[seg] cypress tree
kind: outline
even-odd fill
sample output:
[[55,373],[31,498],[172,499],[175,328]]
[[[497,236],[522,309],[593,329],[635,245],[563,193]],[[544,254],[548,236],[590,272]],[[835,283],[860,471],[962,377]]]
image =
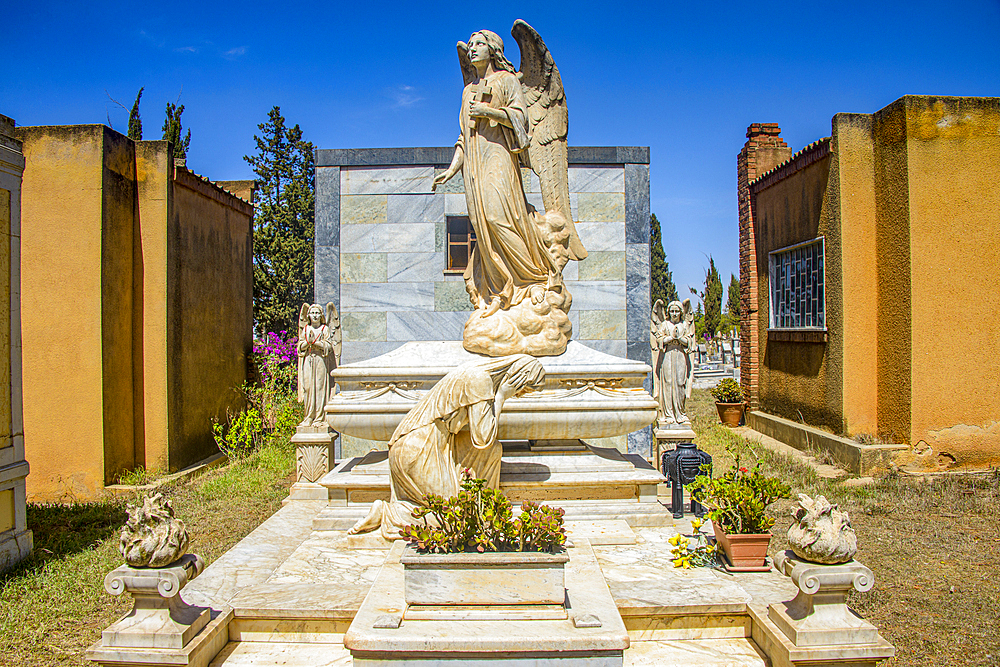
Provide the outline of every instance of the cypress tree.
[[133,105],[130,111],[127,136],[134,141],[142,140],[142,124],[139,109],[140,101],[145,87],[141,87],[136,97]]
[[296,323],[300,305],[313,299],[314,275],[314,145],[304,140],[299,125],[288,128],[279,107],[275,105],[269,113],[267,122],[257,125],[262,136],[254,136],[258,152],[253,156],[243,156],[257,176],[258,198],[255,210],[253,245],[254,273],[253,304],[256,334],[292,330]]
[[728,288],[727,299],[727,311],[730,318],[734,324],[738,324],[740,320],[740,285],[739,281],[734,274],[731,274],[731,280]]
[[678,300],[677,290],[672,280],[672,274],[667,263],[662,243],[661,227],[656,215],[652,214],[650,218],[650,262],[651,284],[651,305],[661,298],[665,306],[672,301]]
[[174,146],[174,156],[175,160],[186,160],[186,155],[191,139],[191,129],[188,130],[186,136],[182,137],[182,129],[181,116],[184,110],[184,105],[177,106],[172,103],[167,103],[166,108],[166,117],[162,128],[163,132],[163,139],[172,142]]
[[704,297],[704,320],[705,332],[712,336],[718,331],[721,323],[721,310],[723,289],[720,277],[714,263],[714,259],[710,256],[710,265],[706,275]]

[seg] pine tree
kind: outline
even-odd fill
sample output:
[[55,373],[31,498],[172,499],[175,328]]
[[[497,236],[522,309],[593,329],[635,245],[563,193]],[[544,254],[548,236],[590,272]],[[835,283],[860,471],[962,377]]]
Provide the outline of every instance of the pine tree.
[[288,128],[279,107],[275,105],[269,113],[267,122],[257,125],[262,136],[254,136],[257,147],[257,155],[244,157],[257,175],[258,196],[255,212],[253,245],[254,265],[254,292],[253,296],[255,328],[258,334],[291,330],[295,325],[300,304],[312,301],[314,280],[314,148],[312,143],[302,139],[302,132],[298,125]]
[[166,108],[166,117],[162,128],[163,132],[163,139],[172,142],[174,147],[173,153],[175,160],[186,160],[186,155],[191,139],[191,129],[188,130],[186,136],[182,139],[182,130],[181,116],[184,110],[184,105],[177,106],[172,103],[167,103]]
[[710,266],[706,273],[705,290],[703,294],[704,308],[704,322],[705,332],[713,337],[719,329],[721,322],[721,310],[723,289],[720,277],[714,263],[714,259],[710,256]]
[[141,87],[137,95],[129,114],[128,131],[126,136],[135,141],[142,140],[142,124],[139,109],[140,101],[145,87]]
[[678,299],[677,289],[672,280],[672,275],[668,265],[662,243],[661,227],[656,215],[652,214],[650,220],[650,253],[651,261],[650,265],[651,281],[651,305],[656,303],[658,299],[662,300],[665,306]]

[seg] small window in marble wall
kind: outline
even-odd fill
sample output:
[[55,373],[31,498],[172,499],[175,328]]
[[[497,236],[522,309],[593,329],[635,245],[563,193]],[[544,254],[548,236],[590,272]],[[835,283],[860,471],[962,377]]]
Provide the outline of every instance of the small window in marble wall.
[[825,329],[825,297],[824,238],[814,240],[770,252],[770,329]]
[[446,220],[447,232],[447,272],[463,272],[468,265],[471,254],[476,244],[476,237],[469,218],[465,216],[448,216]]

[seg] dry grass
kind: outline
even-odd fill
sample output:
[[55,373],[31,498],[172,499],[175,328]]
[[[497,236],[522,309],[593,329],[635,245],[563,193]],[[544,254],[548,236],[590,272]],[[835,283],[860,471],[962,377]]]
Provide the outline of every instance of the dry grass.
[[[104,592],[103,577],[123,561],[117,549],[118,528],[126,522],[125,499],[67,506],[33,505],[28,506],[28,526],[34,531],[35,547],[32,557],[0,578],[0,666],[92,666],[83,656],[84,650],[99,640],[101,631],[129,610],[131,603],[128,595],[115,598]],[[185,521],[192,539],[190,550],[211,563],[275,512],[288,492],[294,468],[294,450],[289,446],[268,445],[252,456],[211,471],[193,480],[179,482],[157,489],[169,497],[178,517]]]
[[[882,665],[986,666],[1000,664],[1000,584],[997,563],[1000,558],[1000,470],[984,475],[950,475],[932,479],[890,475],[869,486],[853,487],[819,478],[812,468],[791,457],[778,454],[754,445],[767,470],[792,484],[792,493],[822,494],[848,512],[858,536],[858,560],[872,569],[876,578],[873,592],[852,595],[851,604],[859,613],[878,626],[882,635],[897,647],[897,656]],[[726,444],[748,456],[752,452],[750,443],[720,426],[708,391],[694,391],[691,410],[701,446],[712,454],[719,471],[733,460],[725,450]],[[785,549],[792,499],[777,502],[771,509],[777,521],[773,529],[772,553]]]

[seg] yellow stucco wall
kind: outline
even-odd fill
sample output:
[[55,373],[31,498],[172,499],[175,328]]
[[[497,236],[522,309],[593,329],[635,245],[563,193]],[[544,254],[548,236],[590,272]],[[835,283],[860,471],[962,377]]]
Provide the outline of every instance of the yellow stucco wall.
[[910,441],[917,445],[925,441],[940,465],[962,464],[981,465],[1000,462],[1000,312],[1000,241],[1000,98],[906,97],[892,106],[895,113],[905,113],[907,180],[909,196],[909,243],[911,274],[911,397]]
[[829,342],[796,342],[776,340],[768,335],[769,315],[769,252],[823,236],[826,248],[826,313],[828,328],[839,332],[840,305],[839,266],[839,236],[830,224],[830,205],[827,194],[831,158],[825,157],[760,191],[755,197],[754,220],[757,247],[759,347],[760,351],[759,392],[761,410],[795,420],[839,430],[842,424],[841,400],[842,384],[841,357],[837,354],[827,354],[828,348],[840,348],[839,333]]
[[247,378],[246,355],[252,346],[252,207],[188,172],[179,171],[174,184],[174,218],[171,224],[175,259],[170,266],[177,271],[175,289],[171,295],[171,307],[176,314],[170,340],[171,417],[171,463],[187,464],[203,458],[215,446],[209,427],[213,419],[224,420],[228,411],[241,408],[241,396],[236,390]]
[[58,128],[20,127],[15,133],[22,142],[26,163],[22,184],[21,215],[22,236],[21,285],[23,371],[23,405],[26,459],[32,464],[27,481],[28,499],[52,500],[95,497],[104,486],[104,436],[101,275],[102,257],[102,195],[104,164],[103,126],[71,126]]
[[843,431],[852,435],[864,433],[873,434],[878,431],[877,336],[877,263],[875,237],[875,198],[871,133],[872,117],[866,114],[837,114],[832,121],[831,150],[830,195],[831,214],[836,218],[831,224],[832,229],[839,229],[841,243],[836,257],[831,257],[831,247],[826,248],[830,270],[839,265],[841,274],[838,307],[842,333],[831,337],[842,359]]
[[172,208],[171,163],[169,143],[165,141],[138,141],[136,145],[136,175],[140,220],[138,267],[143,297],[139,305],[136,349],[140,350],[137,379],[141,388],[142,418],[141,426],[144,444],[142,465],[152,472],[166,471],[169,467],[169,428],[167,323],[170,317],[168,310],[168,223]]
[[10,255],[11,239],[11,191],[0,188],[0,253],[0,449],[13,447],[11,391],[11,320],[10,316],[11,280],[11,259]]
[[13,529],[15,524],[14,499],[14,492],[10,489],[0,491],[0,533]]

